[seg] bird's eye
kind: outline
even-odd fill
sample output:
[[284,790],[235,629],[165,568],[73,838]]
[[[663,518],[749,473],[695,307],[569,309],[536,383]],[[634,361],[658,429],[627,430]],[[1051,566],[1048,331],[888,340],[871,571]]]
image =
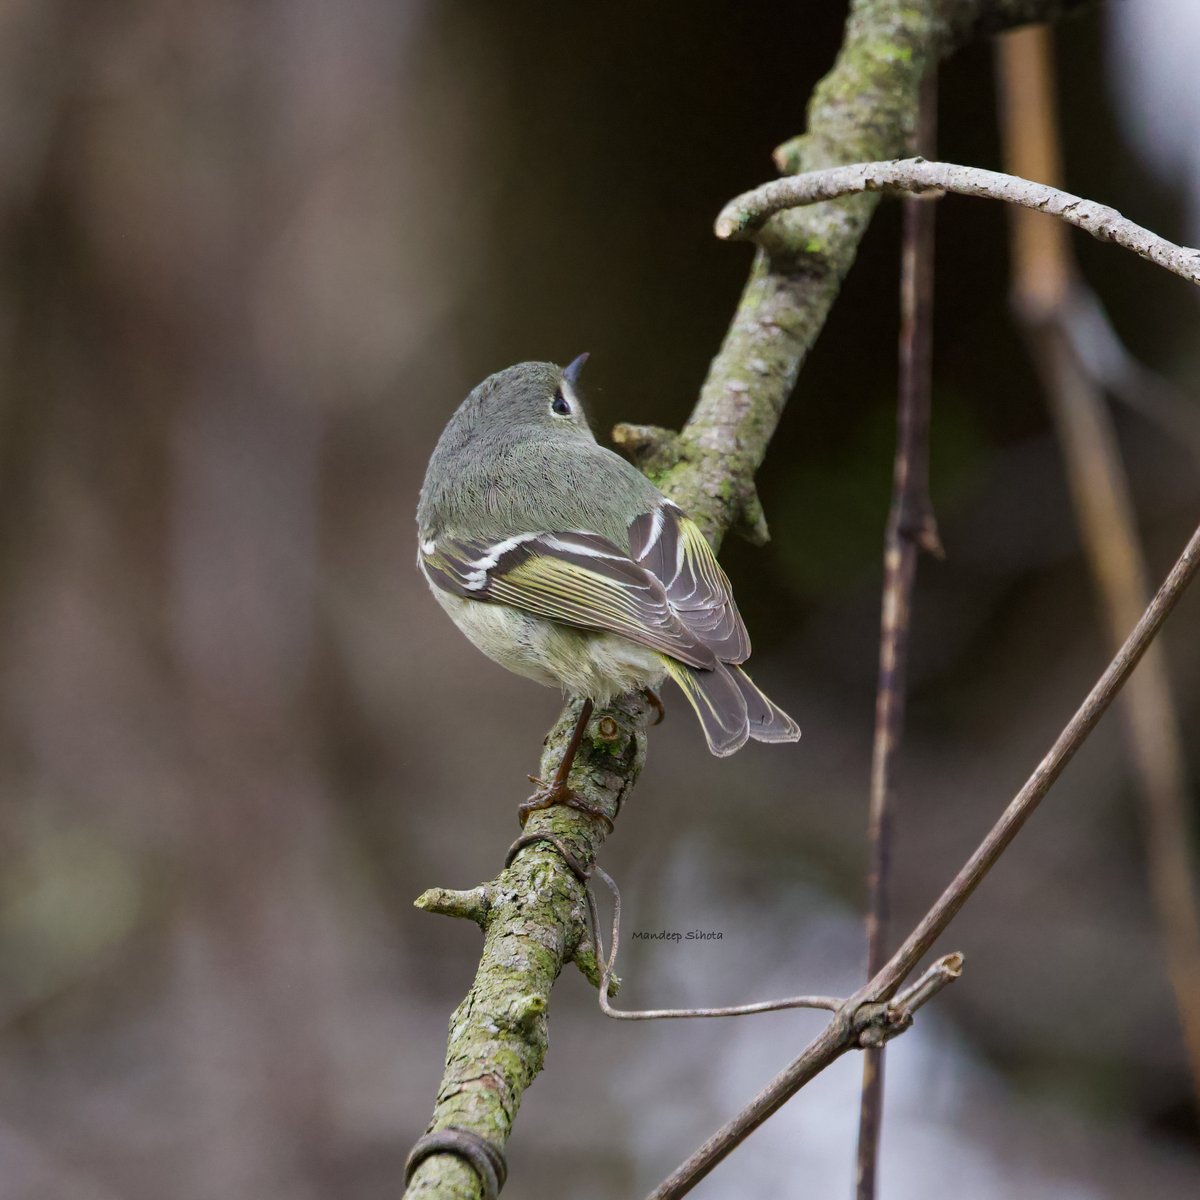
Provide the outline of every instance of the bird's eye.
[[571,408],[569,403],[560,392],[555,392],[551,405],[551,411],[557,415],[563,416],[567,416],[571,415]]

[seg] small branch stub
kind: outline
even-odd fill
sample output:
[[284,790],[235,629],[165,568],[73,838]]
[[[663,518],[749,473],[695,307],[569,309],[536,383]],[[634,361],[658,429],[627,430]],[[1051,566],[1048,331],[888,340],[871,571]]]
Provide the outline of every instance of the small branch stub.
[[491,903],[488,887],[482,884],[471,890],[455,890],[437,887],[429,889],[414,901],[414,907],[427,912],[472,920],[481,926],[485,923]]
[[851,1026],[857,1035],[857,1045],[862,1048],[878,1047],[913,1025],[915,1012],[927,1003],[943,989],[961,976],[966,957],[959,951],[942,957],[930,966],[917,982],[905,989],[889,1002],[863,1005],[856,1010]]
[[674,431],[657,426],[621,423],[614,427],[612,437],[615,444],[630,461],[651,476],[670,469],[679,459],[679,435]]

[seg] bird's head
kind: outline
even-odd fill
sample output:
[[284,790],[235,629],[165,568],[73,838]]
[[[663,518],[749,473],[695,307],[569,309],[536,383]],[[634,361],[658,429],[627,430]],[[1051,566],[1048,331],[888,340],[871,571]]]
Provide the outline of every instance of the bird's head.
[[498,436],[538,433],[558,438],[572,438],[595,442],[578,390],[578,376],[588,356],[585,352],[564,368],[552,363],[530,362],[517,364],[490,376],[473,391],[463,406],[474,436]]

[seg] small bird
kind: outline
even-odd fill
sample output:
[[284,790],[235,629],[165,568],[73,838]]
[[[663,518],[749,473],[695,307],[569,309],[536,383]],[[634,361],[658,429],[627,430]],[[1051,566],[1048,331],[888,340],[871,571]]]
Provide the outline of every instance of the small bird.
[[630,463],[596,442],[576,390],[586,353],[565,368],[540,362],[522,363],[493,374],[472,391],[450,419],[431,456],[418,504],[419,566],[438,601],[466,637],[486,655],[511,670],[584,702],[566,753],[552,780],[518,808],[522,825],[533,810],[564,803],[604,816],[567,788],[568,775],[594,706],[641,689],[662,712],[653,690],[669,674],[695,709],[712,754],[727,757],[751,738],[765,742],[793,742],[801,736],[797,724],[760,691],[742,669],[751,645],[726,576],[698,526]]

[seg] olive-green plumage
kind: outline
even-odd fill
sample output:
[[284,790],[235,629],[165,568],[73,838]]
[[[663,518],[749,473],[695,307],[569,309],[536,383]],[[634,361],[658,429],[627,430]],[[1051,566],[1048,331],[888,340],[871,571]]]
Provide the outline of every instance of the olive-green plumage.
[[628,551],[628,523],[663,500],[660,492],[627,461],[598,444],[578,404],[568,418],[552,413],[549,403],[563,379],[561,368],[549,363],[522,363],[493,375],[472,391],[445,428],[431,458],[418,507],[418,524],[422,540],[448,533],[475,539],[503,539],[524,531],[589,530],[602,535]]
[[495,374],[475,388],[451,418],[432,455],[418,505],[419,563],[438,600],[463,631],[483,652],[517,673],[601,704],[626,691],[655,686],[670,673],[697,713],[713,753],[730,754],[748,739],[789,742],[800,735],[795,723],[758,691],[739,666],[749,655],[749,641],[726,579],[698,528],[629,463],[596,443],[574,388],[581,358],[565,370],[549,363],[523,363]]

